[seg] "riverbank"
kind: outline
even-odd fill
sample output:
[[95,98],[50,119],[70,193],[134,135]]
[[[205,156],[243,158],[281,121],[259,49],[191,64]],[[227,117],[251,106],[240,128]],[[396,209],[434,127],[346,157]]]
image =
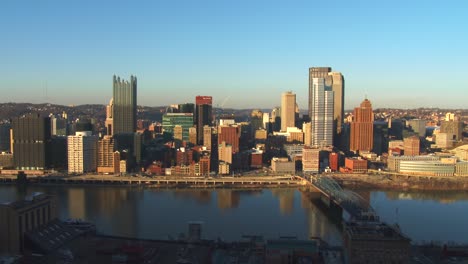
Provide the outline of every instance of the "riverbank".
[[363,188],[389,190],[408,190],[447,191],[451,190],[462,191],[468,191],[468,177],[437,177],[433,176],[429,177],[425,176],[397,175],[388,175],[366,174],[353,175],[347,174],[334,174],[330,176],[344,187],[351,188]]
[[155,177],[133,177],[102,175],[57,176],[28,176],[27,178],[19,179],[15,176],[4,176],[0,177],[0,184],[17,184],[24,185],[28,184],[35,185],[60,185],[64,184],[75,185],[117,186],[135,186],[149,188],[192,188],[196,189],[211,188],[242,188],[251,189],[289,187],[296,187],[303,186],[307,183],[301,178],[292,176],[272,177],[218,177],[214,178],[196,177],[165,176]]

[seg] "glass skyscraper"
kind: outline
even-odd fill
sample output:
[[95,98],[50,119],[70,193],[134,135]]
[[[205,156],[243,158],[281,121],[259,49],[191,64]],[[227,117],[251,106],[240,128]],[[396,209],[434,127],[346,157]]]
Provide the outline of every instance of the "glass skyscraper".
[[334,106],[333,116],[334,120],[333,130],[334,136],[334,140],[339,140],[342,130],[344,115],[344,79],[343,75],[339,72],[332,72],[332,67],[310,67],[309,70],[309,114],[311,117],[312,95],[312,78],[325,78],[325,86],[330,87],[334,94],[334,100],[333,98]]
[[331,87],[325,85],[325,78],[312,78],[310,83],[311,85],[310,90],[311,94],[310,101],[310,109],[309,109],[311,121],[311,146],[329,146],[333,145],[333,132],[334,110],[334,93]]
[[167,113],[163,115],[162,120],[162,125],[163,131],[172,134],[174,137],[174,127],[177,125],[181,126],[182,130],[182,140],[188,142],[189,140],[189,128],[193,127],[193,114],[191,113]]
[[122,80],[118,77],[114,75],[113,78],[113,134],[130,133],[134,133],[136,130],[137,98],[137,80],[136,76],[131,75],[130,81]]

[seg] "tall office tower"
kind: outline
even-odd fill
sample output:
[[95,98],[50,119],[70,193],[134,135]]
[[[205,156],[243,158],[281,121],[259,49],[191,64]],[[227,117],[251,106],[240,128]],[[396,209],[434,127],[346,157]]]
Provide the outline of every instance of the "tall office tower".
[[286,131],[288,127],[295,127],[296,99],[296,94],[292,93],[292,91],[288,91],[288,92],[283,93],[281,99],[281,131]]
[[9,123],[0,123],[0,152],[4,151],[6,152],[10,152],[10,134],[11,124]]
[[162,120],[162,124],[163,132],[173,134],[171,135],[175,136],[174,129],[176,125],[178,125],[182,127],[182,140],[185,141],[189,141],[189,129],[194,126],[193,125],[193,114],[191,113],[167,113],[163,115]]
[[453,136],[453,140],[454,140],[458,141],[463,140],[463,125],[464,125],[462,121],[457,120],[458,118],[456,117],[454,118],[453,118],[449,121],[441,121],[441,126],[440,131],[441,133],[445,133],[452,134]]
[[197,128],[195,127],[190,127],[189,130],[189,142],[195,145],[197,144]]
[[268,131],[269,131],[270,118],[270,114],[268,113],[263,113],[263,128]]
[[186,103],[184,104],[180,104],[178,105],[179,111],[179,113],[190,113],[194,114],[194,104],[192,103]]
[[58,136],[67,136],[67,119],[64,118],[60,116],[56,117],[54,114],[50,114],[52,115],[49,115],[51,122],[51,135]]
[[264,128],[263,121],[263,113],[261,110],[255,109],[257,110],[252,110],[251,115],[251,122],[252,130],[254,131],[261,128]]
[[404,139],[404,155],[407,156],[416,156],[420,155],[420,140],[418,136],[413,136]]
[[416,119],[410,119],[412,120],[408,120],[407,122],[409,126],[414,132],[418,134],[419,137],[425,137],[426,133],[426,120]]
[[271,129],[273,131],[280,131],[281,127],[281,111],[280,107],[276,107],[272,109],[271,116],[270,115]]
[[42,170],[50,166],[50,158],[48,154],[49,146],[51,138],[50,123],[50,117],[42,117],[38,114],[30,114],[23,117],[19,117],[12,119],[13,143],[13,155],[15,168],[21,170]]
[[311,146],[312,144],[312,135],[311,130],[312,132],[312,127],[311,122],[304,122],[302,128],[304,135],[304,145],[307,146]]
[[232,125],[228,126],[219,126],[218,129],[218,145],[222,143],[222,142],[226,142],[226,144],[232,145],[232,151],[236,153],[239,152],[240,146],[239,148],[240,143],[241,129],[239,126],[235,125]]
[[331,89],[334,93],[334,128],[334,135],[335,139],[339,139],[342,131],[343,120],[344,116],[344,84],[345,84],[343,75],[339,72],[332,72],[332,67],[310,67],[309,70],[309,116],[311,116],[312,99],[312,78],[325,78],[325,86],[331,87]]
[[113,136],[113,110],[114,106],[113,102],[113,98],[112,98],[109,103],[106,107],[106,117],[105,124],[107,135]]
[[112,135],[116,134],[125,133],[133,133],[136,131],[137,99],[137,80],[136,76],[131,75],[130,81],[122,80],[114,75],[113,80],[113,112],[112,116],[113,120],[113,128]]
[[308,99],[311,103],[309,111],[311,120],[311,146],[329,146],[333,145],[333,116],[334,106],[333,108],[334,93],[331,89],[331,87],[325,85],[325,78],[312,78],[310,85],[311,85],[310,94],[312,97]]
[[232,164],[232,160],[233,150],[232,145],[228,144],[224,141],[218,144],[218,157],[219,161],[221,161],[225,162],[229,164]]
[[212,97],[210,96],[196,96],[196,112],[195,123],[197,131],[197,144],[202,145],[203,145],[203,127],[206,125],[211,126],[212,124]]
[[360,107],[355,107],[353,115],[353,120],[351,123],[350,149],[350,150],[355,152],[360,151],[371,151],[373,148],[373,128],[374,116],[371,103],[367,98],[361,103]]
[[212,127],[208,126],[204,126],[203,131],[203,146],[210,150],[212,149]]
[[93,136],[91,131],[86,131],[82,132],[76,132],[75,136],[67,136],[68,154],[68,173],[79,173],[92,172],[96,171],[97,167],[97,143],[98,139],[97,136]]
[[107,135],[98,141],[98,150],[97,155],[98,153],[97,164],[97,173],[109,173],[113,174],[115,173],[119,173],[120,152],[114,151],[114,139],[110,136]]
[[[173,134],[174,140],[184,141],[183,140],[183,127],[180,125],[175,125],[173,128]],[[187,130],[187,139],[188,137],[188,128]]]

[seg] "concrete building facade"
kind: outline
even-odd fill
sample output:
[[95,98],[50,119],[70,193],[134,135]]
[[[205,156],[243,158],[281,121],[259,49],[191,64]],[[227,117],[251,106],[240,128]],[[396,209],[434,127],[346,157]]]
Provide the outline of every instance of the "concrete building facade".
[[76,132],[75,136],[67,136],[68,162],[68,173],[78,173],[95,172],[97,169],[97,144],[98,140],[97,136],[92,135],[92,131],[86,131],[82,132]]
[[296,99],[296,94],[292,93],[292,91],[288,91],[288,92],[283,93],[281,97],[281,131],[286,131],[288,127],[295,127],[295,121]]

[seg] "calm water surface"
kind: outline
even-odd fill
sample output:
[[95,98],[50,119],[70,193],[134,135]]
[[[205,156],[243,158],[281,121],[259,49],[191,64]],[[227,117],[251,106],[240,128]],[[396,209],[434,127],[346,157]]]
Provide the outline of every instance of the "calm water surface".
[[[244,235],[262,235],[267,238],[277,238],[281,236],[295,236],[302,239],[313,237],[320,237],[333,245],[341,245],[341,232],[325,212],[311,202],[296,189],[233,190],[229,189],[204,190],[184,189],[148,189],[125,187],[89,186],[33,186],[23,189],[10,185],[2,185],[0,189],[0,202],[19,199],[30,193],[38,191],[56,195],[58,199],[59,215],[61,219],[76,218],[84,219],[96,223],[99,232],[113,235],[155,239],[177,238],[180,234],[187,232],[187,221],[203,221],[203,237],[210,239],[238,240]],[[453,241],[459,243],[468,243],[468,229],[464,227],[468,221],[468,192],[403,192],[359,191],[360,195],[369,200],[384,221],[391,223],[398,222],[403,232],[415,241]]]

